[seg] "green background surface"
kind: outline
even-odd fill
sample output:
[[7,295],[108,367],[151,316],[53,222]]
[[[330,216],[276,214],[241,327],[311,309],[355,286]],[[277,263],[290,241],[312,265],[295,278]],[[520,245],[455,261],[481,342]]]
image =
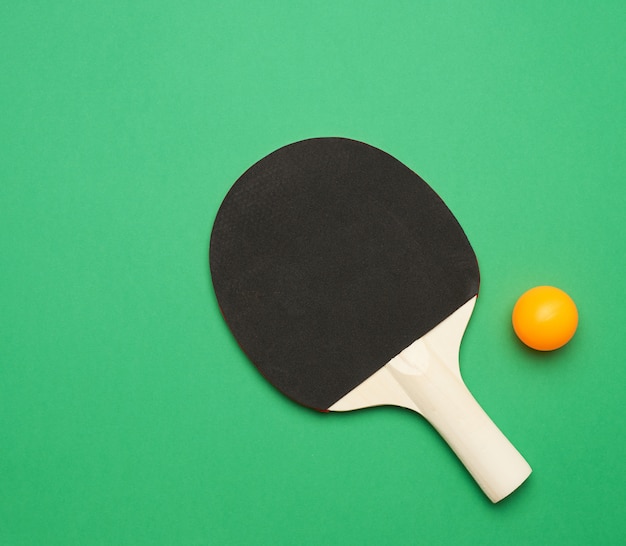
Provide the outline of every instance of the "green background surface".
[[[626,5],[623,1],[445,2],[277,2],[127,1],[4,2],[0,10],[0,541],[1,545],[408,544],[622,544],[626,541],[624,397],[626,145]],[[268,385],[241,353],[222,320],[210,284],[206,252],[213,219],[227,189],[248,166],[281,145],[312,136],[347,136],[389,151],[427,180],[449,205],[465,229],[481,263],[481,295],[461,351],[462,372],[474,395],[535,469],[529,481],[504,502],[492,506],[432,428],[414,413],[390,407],[328,416],[296,406]],[[554,284],[570,292],[580,309],[580,329],[563,350],[541,355],[521,347],[512,333],[509,316],[517,296],[536,284]]]

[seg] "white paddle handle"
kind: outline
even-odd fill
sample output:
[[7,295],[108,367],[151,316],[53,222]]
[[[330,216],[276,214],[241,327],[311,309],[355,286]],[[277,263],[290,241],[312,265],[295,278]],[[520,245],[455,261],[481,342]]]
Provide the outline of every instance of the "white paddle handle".
[[[532,470],[526,461],[481,408],[458,375],[436,358],[435,353],[422,346],[417,353],[407,348],[388,369],[421,412],[447,442],[491,501],[495,503],[506,497],[522,484],[530,474]],[[430,354],[425,358],[426,350]]]

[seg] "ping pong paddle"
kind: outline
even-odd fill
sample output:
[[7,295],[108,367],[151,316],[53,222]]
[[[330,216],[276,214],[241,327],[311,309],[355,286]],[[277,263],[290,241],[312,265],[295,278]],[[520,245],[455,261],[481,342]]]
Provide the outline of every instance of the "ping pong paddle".
[[480,285],[477,259],[460,225],[438,195],[419,176],[389,154],[362,142],[341,138],[317,138],[286,145],[252,165],[233,185],[217,213],[210,239],[210,271],[219,307],[237,342],[266,379],[295,402],[322,411],[345,411],[380,405],[397,405],[421,413],[448,443],[492,502],[497,502],[511,493],[529,476],[532,469],[477,403],[461,379],[458,357],[461,340],[474,307]]

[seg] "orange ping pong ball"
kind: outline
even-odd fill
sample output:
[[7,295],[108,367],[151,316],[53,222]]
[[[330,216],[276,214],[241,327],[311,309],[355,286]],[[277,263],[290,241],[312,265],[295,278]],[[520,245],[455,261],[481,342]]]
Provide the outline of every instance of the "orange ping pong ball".
[[541,351],[549,351],[557,349],[564,345],[574,336],[578,323],[578,312],[575,304],[568,294],[558,288],[550,286],[539,286],[531,289],[521,295],[514,307],[512,317],[513,327],[516,334],[523,343],[532,348]]

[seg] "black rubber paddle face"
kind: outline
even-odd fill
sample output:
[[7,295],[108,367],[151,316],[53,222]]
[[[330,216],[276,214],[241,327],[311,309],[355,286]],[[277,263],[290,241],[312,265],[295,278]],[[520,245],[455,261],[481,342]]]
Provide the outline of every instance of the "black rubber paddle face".
[[244,351],[261,372],[280,391],[305,406],[324,411],[478,293],[479,273],[476,257],[462,229],[445,204],[421,178],[390,155],[363,143],[341,138],[319,138],[288,145],[262,159],[241,176],[226,197],[215,220],[210,243],[210,269],[217,299],[228,326]]

